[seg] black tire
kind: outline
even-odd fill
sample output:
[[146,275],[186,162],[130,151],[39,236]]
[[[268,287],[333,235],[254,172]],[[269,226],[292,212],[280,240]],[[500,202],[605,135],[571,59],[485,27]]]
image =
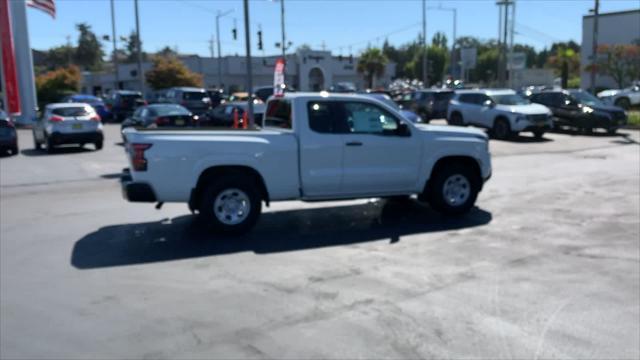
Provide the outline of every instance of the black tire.
[[451,114],[450,119],[448,119],[448,123],[449,125],[458,126],[464,126],[464,122],[463,118],[461,114],[457,112],[455,112]]
[[48,137],[45,139],[46,143],[46,149],[47,153],[52,154],[55,152],[55,145],[54,145],[52,140]]
[[630,109],[631,105],[629,99],[627,98],[620,98],[615,101],[615,105],[622,108],[626,111]]
[[34,146],[36,150],[40,150],[42,149],[42,145],[41,143],[37,141],[35,134],[34,132],[33,134],[33,138]]
[[492,129],[492,132],[495,138],[503,140],[509,139],[513,134],[509,123],[506,119],[502,118],[500,118],[495,120],[494,125]]
[[94,144],[96,150],[101,150],[103,147],[103,141],[102,140],[95,143]]
[[610,135],[615,135],[617,132],[618,128],[608,128],[607,130],[607,134]]
[[[214,230],[219,232],[233,234],[239,234],[247,232],[256,224],[261,212],[262,201],[256,182],[239,175],[231,175],[219,179],[210,184],[203,192],[199,206],[199,218],[200,222]],[[220,220],[223,216],[214,209],[216,201],[220,195],[222,201],[225,196],[225,192],[232,194],[235,190],[239,198],[245,197],[248,198],[248,211],[241,221],[235,224],[227,223]],[[229,214],[228,221],[232,220]],[[219,207],[222,213],[223,208]]]
[[[474,173],[472,169],[459,163],[451,163],[438,168],[430,180],[427,197],[430,204],[433,209],[446,215],[459,215],[467,212],[474,206],[480,187],[480,180],[477,174]],[[458,198],[459,203],[447,198],[445,194],[445,185],[451,181],[458,184],[461,188],[469,190],[465,199]],[[465,179],[467,183],[455,181],[460,177]]]
[[17,155],[19,152],[19,150],[17,146],[15,146],[10,149],[12,150],[10,150],[12,155]]
[[533,131],[534,138],[538,140],[542,139],[545,133],[544,131]]

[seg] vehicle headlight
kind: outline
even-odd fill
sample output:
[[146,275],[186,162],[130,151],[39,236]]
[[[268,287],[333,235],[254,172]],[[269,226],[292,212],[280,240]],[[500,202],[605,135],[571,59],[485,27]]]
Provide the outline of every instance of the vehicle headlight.
[[582,112],[588,114],[593,113],[594,109],[588,106],[583,106],[582,108]]

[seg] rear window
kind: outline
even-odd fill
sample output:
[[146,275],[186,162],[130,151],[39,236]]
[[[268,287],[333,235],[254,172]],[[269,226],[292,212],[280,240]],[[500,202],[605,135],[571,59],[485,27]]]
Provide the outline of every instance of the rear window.
[[183,92],[183,100],[201,100],[208,96],[207,95],[205,92]]
[[454,92],[436,92],[438,93],[434,93],[433,95],[436,101],[440,101],[444,100],[448,101],[449,100],[454,96]]
[[65,117],[81,116],[85,116],[92,115],[93,111],[92,109],[85,107],[65,107],[63,108],[56,108],[52,110],[52,114]]
[[272,100],[268,103],[263,122],[264,127],[274,127],[286,129],[292,129],[291,109],[291,105],[289,101],[285,100]]
[[181,106],[176,105],[174,106],[168,105],[166,106],[162,106],[149,108],[159,116],[163,116],[184,115],[189,115],[190,113],[188,110]]
[[140,99],[143,97],[139,94],[121,94],[120,97],[124,100],[131,100]]

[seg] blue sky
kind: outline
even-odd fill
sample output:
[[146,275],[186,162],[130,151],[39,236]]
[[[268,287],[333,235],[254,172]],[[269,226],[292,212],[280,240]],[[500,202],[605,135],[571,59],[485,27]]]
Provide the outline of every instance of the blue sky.
[[[306,43],[319,50],[322,46],[337,53],[349,54],[349,45],[355,55],[368,45],[381,45],[385,38],[397,46],[414,39],[421,30],[421,0],[285,0],[287,37],[297,46]],[[243,11],[241,0],[139,0],[141,33],[144,51],[156,51],[166,45],[177,48],[182,53],[193,53],[205,56],[209,55],[209,40],[215,33],[215,12],[233,9],[233,13],[221,19],[222,54],[244,54]],[[593,5],[594,0],[518,0],[516,12],[516,42],[529,44],[540,49],[556,41],[574,40],[580,43],[582,18]],[[81,22],[89,23],[98,35],[111,34],[110,0],[57,0],[57,18],[53,19],[41,11],[29,8],[28,15],[31,46],[39,50],[66,43],[68,35],[74,44],[78,36],[73,24]],[[485,39],[496,38],[498,30],[498,9],[494,0],[427,0],[427,6],[457,8],[458,16],[458,36],[470,35]],[[272,54],[280,52],[273,44],[280,39],[280,3],[268,0],[252,0],[250,4],[250,16],[252,29],[254,54],[262,54],[255,46],[255,33],[261,25],[265,45],[264,54]],[[436,31],[444,32],[451,42],[453,22],[451,12],[427,9],[427,33],[429,40]],[[117,36],[128,34],[135,26],[133,0],[115,0]],[[607,12],[640,8],[640,0],[601,0],[601,12]],[[230,33],[237,18],[238,40],[234,41]],[[107,51],[111,50],[111,43],[105,45]]]

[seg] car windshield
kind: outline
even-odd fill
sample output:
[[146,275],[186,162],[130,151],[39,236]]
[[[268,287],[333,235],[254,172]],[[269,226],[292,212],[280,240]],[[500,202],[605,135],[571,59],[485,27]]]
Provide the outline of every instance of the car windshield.
[[570,95],[581,103],[592,106],[602,105],[603,103],[598,98],[594,96],[589,93],[582,91],[570,91]]
[[92,111],[88,108],[83,106],[81,107],[70,107],[56,108],[52,110],[52,114],[65,117],[88,116],[89,114],[90,116]]
[[494,95],[490,97],[498,104],[503,105],[525,105],[530,104],[530,101],[517,94],[508,94],[504,95]]
[[186,115],[189,115],[190,113],[187,109],[179,105],[166,105],[162,106],[157,106],[153,107],[153,110],[160,116]]
[[190,92],[184,92],[183,95],[183,99],[186,100],[201,100],[208,96],[207,95],[205,92],[201,92],[194,91]]

